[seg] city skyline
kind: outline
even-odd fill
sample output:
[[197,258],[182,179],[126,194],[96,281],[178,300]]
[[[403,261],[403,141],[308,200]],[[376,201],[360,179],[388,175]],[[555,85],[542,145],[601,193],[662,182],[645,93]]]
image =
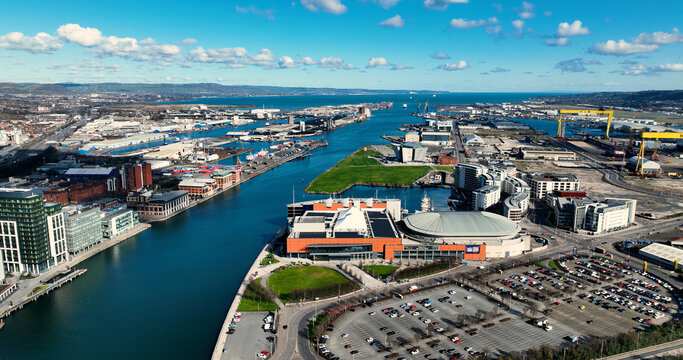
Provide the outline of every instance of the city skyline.
[[[424,89],[454,91],[624,91],[677,88],[683,79],[682,36],[677,28],[682,5],[662,2],[648,2],[646,7],[640,2],[590,2],[560,3],[447,0],[302,0],[283,3],[248,1],[213,4],[159,3],[127,4],[109,8],[100,3],[72,2],[68,5],[23,2],[6,5],[6,18],[0,26],[0,65],[6,69],[0,81],[13,82],[119,82],[184,83],[213,82],[228,85],[260,85],[387,89]],[[632,9],[637,5],[639,10],[635,18]]]

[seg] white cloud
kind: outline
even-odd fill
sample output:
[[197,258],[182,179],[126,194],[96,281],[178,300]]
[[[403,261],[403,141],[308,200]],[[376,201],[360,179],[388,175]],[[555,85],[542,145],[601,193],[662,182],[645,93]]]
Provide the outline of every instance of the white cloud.
[[518,14],[520,18],[525,19],[530,19],[534,17],[535,15],[533,11],[535,7],[534,5],[528,2],[524,1],[523,3],[522,1],[522,7],[519,13]]
[[389,62],[383,57],[374,57],[369,60],[367,65],[366,68],[373,68],[379,66],[385,66],[389,65]]
[[73,42],[86,47],[91,47],[99,44],[102,40],[102,33],[97,29],[88,27],[84,28],[77,24],[66,24],[59,27],[57,31],[58,36],[68,41]]
[[405,26],[405,22],[401,16],[397,14],[398,15],[396,15],[385,20],[378,24],[381,26],[384,27],[389,27],[400,28]]
[[112,56],[116,56],[136,61],[168,61],[175,60],[182,50],[176,45],[160,44],[144,45],[150,43],[146,40],[144,44],[131,37],[122,38],[114,36],[107,37],[103,37],[100,43],[93,50],[96,56],[101,57]]
[[490,19],[469,20],[461,18],[456,18],[452,19],[449,25],[451,28],[464,29],[469,29],[474,27],[478,27],[491,25],[498,24],[499,20],[495,17],[488,18]]
[[335,57],[322,57],[318,63],[321,68],[332,69],[337,69],[350,70],[355,69],[355,66],[351,64],[346,64],[341,58]]
[[16,50],[27,51],[33,53],[53,53],[62,47],[62,43],[58,38],[42,32],[38,33],[34,37],[27,36],[20,32],[11,32],[0,37],[0,48],[5,48],[11,50]]
[[342,14],[347,11],[347,7],[342,4],[340,0],[301,0],[301,4],[310,11],[315,12],[322,11],[334,14]]
[[683,72],[683,63],[674,63],[670,64],[664,64],[656,66],[655,68],[657,71],[674,72]]
[[259,51],[259,53],[255,55],[248,55],[244,62],[245,64],[262,66],[265,67],[270,67],[274,65],[276,57],[273,52],[268,49],[264,48]]
[[610,40],[604,43],[596,43],[591,49],[592,52],[608,55],[629,55],[639,53],[645,53],[655,51],[659,46],[656,44],[649,44],[629,43],[622,39],[618,41]]
[[301,63],[304,65],[313,65],[317,63],[310,57],[306,56],[301,59]]
[[468,0],[424,0],[424,6],[427,8],[437,10],[446,10],[450,4],[461,3],[467,3],[470,1]]
[[662,45],[675,43],[679,43],[683,42],[683,36],[679,32],[677,28],[674,28],[671,33],[661,32],[655,32],[651,34],[647,33],[640,33],[637,37],[633,39],[633,42],[641,44],[651,44]]
[[576,20],[570,24],[566,22],[560,23],[556,31],[556,37],[560,38],[561,37],[571,37],[581,35],[586,35],[590,33],[589,29],[587,27],[583,26],[581,20]]
[[279,58],[278,63],[278,67],[283,68],[294,68],[298,66],[298,65],[291,57],[287,56],[283,56]]
[[450,56],[442,52],[438,51],[431,55],[432,58],[437,59],[450,59]]
[[183,40],[182,41],[181,43],[185,45],[192,45],[197,43],[198,41],[196,39],[192,38],[187,38]]
[[627,66],[626,64],[620,74],[623,75],[629,75],[633,76],[644,75],[653,75],[653,73],[651,69],[646,66],[642,64],[628,64]]
[[546,40],[546,45],[551,46],[565,46],[569,44],[569,39],[565,37],[561,37],[559,38],[551,38]]
[[91,49],[92,53],[99,57],[116,56],[135,61],[166,62],[176,60],[181,51],[179,46],[167,44],[159,44],[153,38],[148,38],[138,41],[137,39],[129,37],[105,36],[96,28],[83,27],[78,24],[66,24],[61,26],[56,30],[59,37],[65,40]]
[[373,0],[373,2],[375,2],[379,4],[382,8],[387,9],[388,9],[396,5],[400,0]]
[[513,21],[512,20],[512,24],[514,28],[518,31],[521,31],[524,25],[525,25],[525,21],[518,19]]
[[596,43],[589,51],[607,55],[617,55],[617,56],[651,52],[656,50],[662,45],[677,43],[683,43],[683,37],[675,27],[670,33],[664,32],[642,33],[628,42],[622,39],[618,41],[610,40],[603,43]]
[[543,15],[544,14],[546,16],[550,16],[554,13],[551,11],[544,11]]
[[253,5],[246,7],[235,6],[236,10],[236,11],[242,13],[252,14],[265,17],[269,20],[275,20],[274,11],[273,9],[260,10],[260,9]]
[[391,68],[389,69],[395,71],[404,70],[413,69],[413,67],[408,66],[401,64],[393,64]]
[[139,43],[142,45],[149,45],[156,44],[156,40],[150,37],[148,37],[148,38],[140,40]]
[[466,61],[462,60],[459,61],[455,63],[448,63],[438,66],[437,68],[444,70],[450,71],[459,70],[465,69],[468,65]]
[[565,60],[558,62],[555,66],[555,68],[559,69],[563,72],[583,72],[587,71],[586,65],[601,65],[601,63],[596,60],[585,60],[581,58],[575,58],[573,59]]
[[191,62],[212,63],[223,63],[231,67],[240,67],[240,60],[248,54],[245,48],[240,47],[230,48],[206,49],[200,46],[197,48],[190,51],[186,59]]

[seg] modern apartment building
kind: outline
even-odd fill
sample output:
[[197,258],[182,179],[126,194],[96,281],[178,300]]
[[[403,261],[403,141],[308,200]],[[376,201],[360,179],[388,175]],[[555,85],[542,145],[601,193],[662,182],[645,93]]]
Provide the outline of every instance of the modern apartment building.
[[52,203],[46,203],[41,189],[7,188],[0,188],[0,252],[2,252],[3,268],[6,273],[27,273],[36,274],[47,269],[57,263],[66,260],[66,252],[64,222],[60,204]]
[[112,239],[118,235],[129,231],[136,227],[139,223],[139,216],[137,211],[125,208],[125,206],[120,208],[114,209],[105,215],[101,220],[102,232],[103,238]]
[[569,174],[535,174],[527,177],[527,182],[531,189],[531,194],[533,198],[540,199],[544,199],[546,195],[554,191],[568,192],[577,191],[579,190],[579,180],[575,175]]
[[501,195],[501,190],[500,186],[496,185],[489,185],[478,189],[473,192],[473,210],[484,210],[494,205],[499,202]]
[[95,206],[90,208],[74,207],[64,209],[66,228],[66,241],[67,251],[72,254],[82,251],[102,241],[102,235],[101,212],[99,206]]

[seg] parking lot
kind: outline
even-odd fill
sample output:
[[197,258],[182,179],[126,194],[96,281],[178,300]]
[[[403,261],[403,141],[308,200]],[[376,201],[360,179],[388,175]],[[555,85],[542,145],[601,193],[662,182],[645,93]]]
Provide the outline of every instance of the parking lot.
[[263,320],[268,314],[268,312],[241,312],[239,320],[233,319],[235,332],[229,335],[226,342],[226,350],[222,359],[236,359],[252,360],[257,358],[257,354],[261,354],[263,351],[272,352],[272,343],[267,339],[274,334],[262,330]]
[[491,274],[486,279],[495,291],[508,293],[519,301],[530,303],[536,302],[540,312],[546,308],[552,311],[548,316],[552,320],[565,324],[580,334],[595,336],[609,336],[635,328],[642,327],[645,322],[662,323],[669,320],[678,309],[673,293],[660,284],[627,265],[620,265],[608,259],[598,258],[579,257],[557,262],[569,272],[555,269],[548,270],[534,265],[510,269],[498,274]]
[[[504,311],[495,300],[466,287],[450,284],[427,290],[403,295],[403,299],[394,298],[361,308],[340,318],[326,334],[324,349],[328,358],[353,359],[384,358],[387,354],[396,353],[396,358],[415,359],[448,359],[459,353],[464,357],[473,352],[485,352],[495,356],[508,352],[520,351],[546,344],[553,346],[565,344],[577,337],[579,341],[589,336],[613,336],[618,333],[645,326],[649,323],[661,323],[670,319],[672,314],[678,311],[677,299],[665,284],[624,265],[618,266],[609,259],[591,259],[585,257],[556,262],[560,267],[569,270],[547,269],[534,265],[515,268],[488,275],[485,280],[492,292],[505,293],[517,304],[513,309],[527,308],[526,315],[536,321],[529,321],[517,310]],[[536,324],[538,319],[546,319],[549,326]],[[458,337],[458,344],[450,340]],[[433,303],[427,304],[425,298]]]
[[[466,357],[467,353],[465,349],[471,347],[473,351],[488,352],[492,354],[500,354],[506,352],[519,351],[545,343],[555,345],[563,342],[562,338],[575,335],[573,330],[559,323],[551,333],[524,321],[518,313],[508,312],[499,307],[497,303],[478,293],[459,286],[448,285],[408,295],[404,295],[404,299],[394,299],[380,302],[346,315],[337,321],[332,332],[325,333],[329,336],[326,345],[330,352],[341,359],[352,359],[381,358],[393,352],[406,359],[423,359],[428,353],[435,359],[446,359],[451,357],[441,352],[453,348],[452,354],[459,353]],[[479,314],[488,313],[488,319],[480,324],[466,327],[477,331],[471,335],[458,327],[466,315],[473,317],[479,310]],[[430,307],[438,309],[436,314],[417,302],[427,297],[434,302]],[[400,306],[409,303],[416,308],[408,312]],[[431,323],[432,336],[422,340],[421,335],[428,335],[430,326],[426,322]],[[388,307],[397,310],[395,318],[390,315],[392,310],[384,312]],[[409,350],[418,347],[419,353],[411,354]],[[385,352],[380,352],[384,346],[393,348]],[[454,337],[460,338],[459,344],[450,340]],[[448,300],[441,302],[437,300],[447,296]],[[454,290],[455,294],[449,294],[448,290]],[[493,324],[485,328],[483,324]],[[375,346],[370,344],[377,340]]]

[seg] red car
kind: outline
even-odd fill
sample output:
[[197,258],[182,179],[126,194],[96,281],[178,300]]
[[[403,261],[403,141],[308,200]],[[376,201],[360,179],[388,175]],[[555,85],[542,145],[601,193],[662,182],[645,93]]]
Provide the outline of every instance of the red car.
[[264,350],[265,351],[263,351],[260,353],[267,356],[271,354],[269,352]]

